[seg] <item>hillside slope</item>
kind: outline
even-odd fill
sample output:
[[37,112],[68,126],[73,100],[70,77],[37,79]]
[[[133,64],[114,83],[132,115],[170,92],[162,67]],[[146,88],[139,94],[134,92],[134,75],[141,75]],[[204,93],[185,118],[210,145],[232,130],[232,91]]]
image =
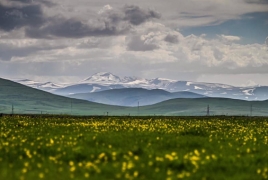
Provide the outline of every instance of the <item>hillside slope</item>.
[[157,89],[149,90],[141,88],[126,88],[122,89],[115,89],[97,92],[91,93],[84,93],[71,95],[68,97],[86,100],[90,101],[95,102],[112,105],[127,106],[136,106],[139,104],[141,106],[149,105],[161,102],[167,100],[177,98],[200,98],[205,97],[205,96],[190,92],[181,92],[171,93],[163,90]]
[[14,109],[14,113],[47,113],[52,114],[50,113],[61,114],[93,114],[98,115],[102,114],[107,111],[111,111],[117,109],[122,109],[122,107],[111,106],[82,100],[73,99],[61,96],[56,95],[46,92],[32,88],[7,80],[0,78],[0,113],[12,113],[12,104]]
[[268,116],[268,101],[248,101],[231,99],[223,98],[208,98],[186,99],[179,99],[175,99],[169,100],[163,102],[148,106],[141,107],[139,111],[140,114],[154,114],[154,112],[157,112],[156,115],[189,115],[198,116],[207,114],[207,107],[209,106],[210,115],[234,115],[251,116],[251,105],[252,107],[252,116]]
[[175,116],[179,115],[192,116],[199,116],[206,115],[207,107],[209,104],[210,108],[210,115],[249,115],[251,114],[250,110],[252,105],[252,115],[257,116],[268,116],[268,101],[248,101],[220,98],[198,98],[194,99],[184,98],[173,99],[158,103],[153,105],[137,107],[127,107],[106,105],[83,100],[73,99],[52,94],[25,86],[11,81],[0,78],[0,113],[12,113],[12,104],[14,108],[14,113],[33,114],[47,113],[50,114],[62,114],[85,115],[103,115],[109,113],[109,115],[164,115]]

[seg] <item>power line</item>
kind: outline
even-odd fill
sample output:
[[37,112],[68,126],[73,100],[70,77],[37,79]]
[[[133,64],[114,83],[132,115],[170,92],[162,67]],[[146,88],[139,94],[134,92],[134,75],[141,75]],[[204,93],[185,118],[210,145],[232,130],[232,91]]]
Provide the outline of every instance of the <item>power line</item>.
[[138,102],[138,116],[139,114],[139,100]]
[[71,115],[72,115],[73,103],[71,100]]

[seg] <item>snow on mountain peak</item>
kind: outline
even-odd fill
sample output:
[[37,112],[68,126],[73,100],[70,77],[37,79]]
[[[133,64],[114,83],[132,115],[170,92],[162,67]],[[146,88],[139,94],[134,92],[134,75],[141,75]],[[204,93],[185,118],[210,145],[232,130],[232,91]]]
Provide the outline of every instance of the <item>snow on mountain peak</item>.
[[15,79],[17,80],[12,80],[14,81],[24,85],[29,86],[34,88],[43,90],[52,91],[56,89],[65,87],[65,85],[61,84],[57,84],[50,82],[39,82],[27,79]]
[[[78,93],[96,92],[109,89],[128,88],[160,89],[163,89],[170,92],[189,91],[200,94],[205,94],[211,97],[224,97],[238,99],[243,99],[248,96],[248,100],[254,100],[256,97],[259,100],[264,99],[268,99],[266,94],[268,87],[263,87],[259,85],[250,87],[237,87],[224,84],[214,83],[197,82],[189,81],[180,81],[162,78],[147,79],[143,78],[128,76],[124,77],[120,77],[108,72],[99,72],[77,83],[71,84],[55,84],[51,82],[37,82],[27,79],[19,79],[15,81],[34,88],[43,90],[54,93],[55,92],[59,94],[63,95],[76,92]],[[74,89],[78,89],[75,92]]]
[[96,82],[101,83],[117,83],[121,82],[121,79],[117,76],[111,73],[107,72],[102,72],[94,74],[91,77],[87,78],[81,82],[84,83],[92,83]]
[[10,79],[16,82],[25,83],[27,84],[40,83],[29,79]]

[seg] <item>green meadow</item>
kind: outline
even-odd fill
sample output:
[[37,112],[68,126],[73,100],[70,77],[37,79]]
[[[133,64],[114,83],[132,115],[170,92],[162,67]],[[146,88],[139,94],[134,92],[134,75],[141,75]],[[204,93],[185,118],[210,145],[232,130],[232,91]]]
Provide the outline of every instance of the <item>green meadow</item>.
[[229,180],[260,180],[268,178],[268,118],[254,117],[250,118],[246,117],[130,117],[83,117],[61,116],[15,116],[0,116],[0,179],[19,180],[54,179],[91,179],[95,180],[110,179],[140,179],[171,180],[176,179]]

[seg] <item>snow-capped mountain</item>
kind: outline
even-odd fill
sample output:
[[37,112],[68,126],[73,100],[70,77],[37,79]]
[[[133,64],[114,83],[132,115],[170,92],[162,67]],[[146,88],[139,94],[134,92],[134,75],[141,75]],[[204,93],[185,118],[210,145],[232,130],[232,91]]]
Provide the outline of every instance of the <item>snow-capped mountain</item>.
[[65,87],[65,85],[56,84],[51,82],[38,82],[27,79],[14,79],[16,80],[12,80],[14,81],[24,85],[29,86],[33,88],[34,88],[46,91],[51,92],[57,89]]
[[117,76],[112,74],[113,73],[103,72],[99,72],[101,73],[97,73],[88,78],[87,78],[80,82],[83,83],[91,83],[108,84],[112,84],[121,83],[122,80]]
[[23,80],[17,80],[16,82],[35,88],[47,91],[56,94],[63,95],[67,96],[72,94],[83,93],[95,92],[112,89],[133,88],[156,89],[162,89],[170,92],[174,92],[187,91],[211,97],[221,97],[237,99],[250,100],[264,100],[268,99],[268,86],[237,87],[223,84],[211,83],[194,82],[173,80],[161,78],[149,79],[142,78],[136,77],[120,77],[108,72],[100,72],[102,73],[97,73],[77,83],[74,83],[70,85],[62,84],[56,84],[49,82],[44,82],[46,83],[32,81],[27,79]]

